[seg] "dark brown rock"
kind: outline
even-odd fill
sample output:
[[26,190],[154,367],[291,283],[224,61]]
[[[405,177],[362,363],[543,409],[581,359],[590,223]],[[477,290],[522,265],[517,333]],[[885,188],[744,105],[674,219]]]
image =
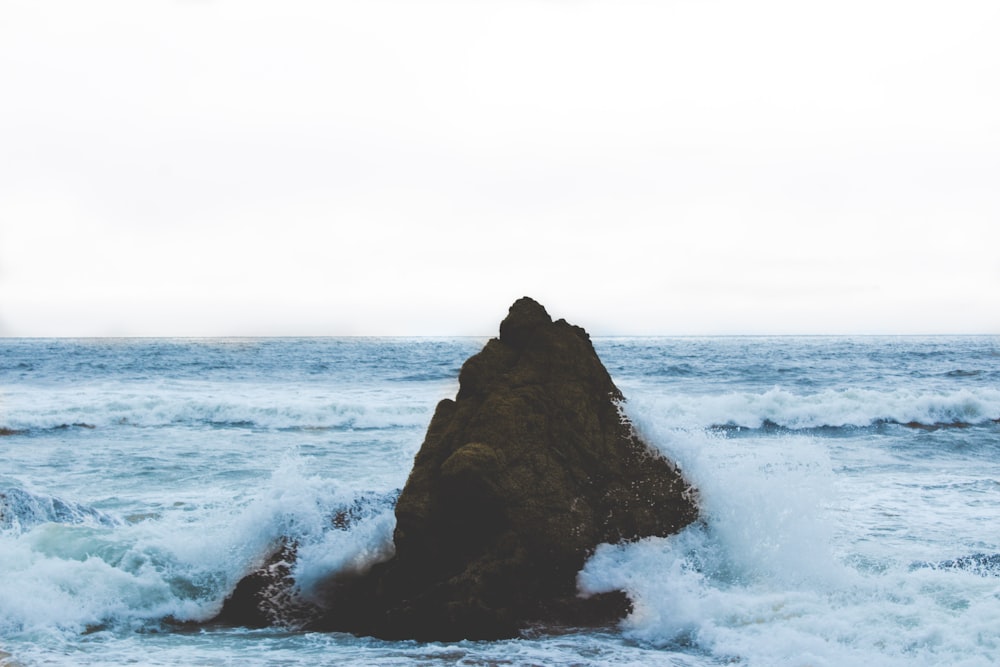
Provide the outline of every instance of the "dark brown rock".
[[529,624],[572,624],[612,621],[628,609],[623,595],[600,596],[590,601],[577,597],[576,575],[598,544],[673,534],[696,518],[695,494],[672,464],[642,442],[619,408],[623,398],[597,356],[586,332],[561,320],[553,322],[541,305],[526,297],[517,301],[500,327],[500,335],[463,365],[457,399],[440,401],[396,507],[395,556],[359,579],[332,584],[326,600],[328,610],[315,627],[383,637],[431,640],[488,639],[514,636]]
[[263,566],[240,580],[232,594],[225,600],[222,610],[213,621],[220,624],[256,628],[276,626],[288,628],[300,627],[317,616],[319,610],[299,596],[290,571],[295,561],[296,551],[294,543],[282,542],[277,550],[267,558]]
[[[240,582],[217,621],[242,625],[289,625],[390,638],[445,641],[513,637],[526,628],[607,624],[623,617],[629,609],[628,597],[619,592],[582,599],[577,595],[576,576],[598,544],[673,534],[697,518],[696,495],[673,465],[642,442],[620,408],[623,398],[600,361],[585,330],[560,320],[554,323],[541,305],[527,297],[517,300],[500,326],[500,335],[463,364],[457,398],[439,402],[407,482],[396,503],[395,556],[363,573],[339,573],[312,595],[322,612],[298,599],[290,571],[295,548],[284,544],[263,567]],[[353,519],[349,509],[334,516],[332,526],[346,529]]]

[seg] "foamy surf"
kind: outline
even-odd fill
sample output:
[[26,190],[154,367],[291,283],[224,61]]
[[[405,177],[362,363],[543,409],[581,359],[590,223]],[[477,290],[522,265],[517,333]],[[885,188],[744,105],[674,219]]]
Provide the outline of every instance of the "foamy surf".
[[704,520],[675,537],[600,547],[578,577],[583,592],[623,587],[635,600],[635,611],[617,627],[599,630],[539,629],[516,641],[443,644],[388,642],[337,634],[189,627],[215,615],[237,581],[260,564],[284,535],[301,544],[295,576],[306,594],[337,570],[363,568],[391,552],[393,492],[403,485],[437,400],[454,394],[460,363],[483,344],[481,340],[85,341],[0,341],[0,429],[0,455],[0,517],[0,648],[26,667],[135,664],[167,667],[356,664],[395,665],[505,664],[715,666],[992,665],[1000,661],[1000,577],[991,564],[1000,560],[1000,440],[997,344],[987,336],[925,339],[595,339],[595,346],[628,400],[624,407],[648,440],[676,460],[700,489]]
[[770,425],[794,430],[830,427],[866,427],[886,423],[917,427],[985,425],[1000,420],[1000,390],[994,388],[924,391],[906,389],[884,390],[853,388],[833,389],[809,393],[797,392],[778,386],[762,392],[730,392],[716,395],[664,394],[636,397],[633,402],[657,414],[660,420],[676,428],[732,428],[759,429]]
[[[856,533],[850,512],[851,481],[836,473],[838,465],[820,439],[801,435],[733,439],[719,433],[679,430],[647,405],[630,411],[648,438],[678,460],[687,474],[701,487],[705,521],[669,538],[649,538],[634,544],[601,546],[579,576],[580,588],[588,594],[624,588],[634,601],[634,612],[621,624],[625,635],[646,644],[668,648],[696,648],[718,658],[748,665],[992,665],[1000,649],[1000,578],[990,564],[1000,560],[999,554],[977,554],[933,563],[915,562],[910,557],[928,552],[918,544],[906,551],[870,548],[871,536]],[[951,541],[937,544],[936,553],[963,552],[983,544],[974,528],[954,532]]]
[[[12,431],[23,432],[78,428],[197,426],[209,425],[219,428],[280,429],[375,429],[423,426],[429,418],[426,399],[414,400],[413,394],[394,386],[383,388],[347,388],[335,391],[327,387],[269,386],[233,384],[221,395],[217,385],[185,380],[168,384],[144,382],[126,385],[99,383],[84,387],[37,387],[25,392],[5,396],[0,426]],[[279,404],[274,401],[275,394],[283,396]],[[450,384],[440,388],[446,392]]]
[[[205,621],[218,613],[223,600],[241,577],[258,567],[282,538],[288,537],[302,545],[297,575],[305,586],[341,568],[358,568],[391,552],[393,494],[362,494],[306,473],[307,462],[292,454],[274,473],[268,484],[255,496],[233,505],[227,497],[209,498],[199,507],[178,506],[174,511],[132,523],[74,503],[7,491],[7,496],[25,500],[3,506],[12,528],[0,535],[0,635],[22,637],[71,636],[105,630],[154,630],[166,624]],[[349,525],[335,520],[349,513]],[[56,509],[40,515],[38,507]]]

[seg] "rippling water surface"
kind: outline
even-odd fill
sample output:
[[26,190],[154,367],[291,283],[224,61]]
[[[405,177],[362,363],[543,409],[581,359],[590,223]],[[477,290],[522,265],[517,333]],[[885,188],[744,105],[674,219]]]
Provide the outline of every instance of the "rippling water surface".
[[[990,665],[1000,661],[1000,348],[997,337],[595,338],[597,351],[628,399],[626,410],[649,442],[677,461],[701,490],[704,520],[674,537],[600,547],[579,576],[582,591],[625,588],[636,609],[619,627],[599,632],[532,633],[514,641],[419,644],[272,629],[191,631],[179,622],[211,618],[239,578],[256,566],[280,535],[294,535],[302,546],[296,576],[305,588],[326,574],[391,552],[392,493],[403,485],[437,400],[455,395],[460,364],[486,339],[0,339],[0,596],[0,649],[28,665],[413,665]],[[360,502],[364,511],[349,531],[330,529],[330,513]]]

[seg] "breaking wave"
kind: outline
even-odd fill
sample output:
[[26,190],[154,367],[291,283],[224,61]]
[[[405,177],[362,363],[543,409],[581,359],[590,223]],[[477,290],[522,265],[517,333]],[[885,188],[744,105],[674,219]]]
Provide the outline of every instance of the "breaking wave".
[[83,394],[65,390],[52,390],[31,395],[7,397],[0,419],[0,428],[9,435],[21,434],[25,432],[72,428],[104,428],[114,426],[152,427],[185,425],[274,429],[329,429],[334,430],[408,428],[425,425],[439,396],[428,391],[427,401],[415,400],[413,394],[401,395],[386,391],[357,391],[347,394],[316,390],[308,392],[300,388],[286,389],[278,388],[272,393],[265,393],[256,388],[242,391],[238,388],[227,390],[224,395],[209,389],[127,390],[113,389]]
[[794,393],[778,386],[762,393],[734,392],[719,395],[665,394],[633,399],[639,410],[655,412],[661,422],[677,428],[735,428],[758,429],[774,426],[793,430],[829,427],[866,427],[886,423],[919,427],[979,425],[1000,421],[1000,389],[965,389],[949,392],[921,392],[904,389],[885,391],[863,389],[827,390],[811,394]]
[[47,523],[55,523],[88,526],[116,526],[123,522],[118,518],[82,504],[43,494],[35,494],[16,487],[0,488],[0,533],[17,535],[35,526]]
[[155,629],[163,624],[208,620],[219,612],[223,601],[241,578],[261,565],[284,537],[300,544],[294,576],[304,589],[341,568],[358,568],[391,555],[396,491],[378,492],[358,491],[306,473],[307,462],[292,456],[275,470],[270,481],[251,499],[240,502],[222,494],[213,501],[129,523],[81,504],[11,488],[0,492],[0,509],[4,516],[0,542],[0,635],[40,638],[77,634],[103,628]]

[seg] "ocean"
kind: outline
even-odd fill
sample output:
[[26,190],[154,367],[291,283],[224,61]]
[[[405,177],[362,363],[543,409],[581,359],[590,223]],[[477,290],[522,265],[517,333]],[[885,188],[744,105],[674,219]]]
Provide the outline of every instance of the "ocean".
[[[702,337],[594,338],[596,350],[628,400],[624,409],[650,444],[677,462],[700,491],[703,519],[674,536],[599,547],[578,576],[581,593],[624,588],[635,602],[632,614],[615,627],[593,630],[532,628],[517,640],[423,644],[274,628],[259,630],[202,627],[240,578],[260,564],[280,536],[293,536],[301,546],[294,575],[304,591],[331,572],[387,557],[392,551],[392,498],[404,483],[437,401],[455,395],[460,364],[484,345],[486,338],[0,339],[0,653],[23,667],[86,665],[227,666],[404,665],[883,666],[979,666],[1000,662],[1000,337]],[[355,507],[357,519],[347,530],[332,527],[330,517],[344,507]]]

